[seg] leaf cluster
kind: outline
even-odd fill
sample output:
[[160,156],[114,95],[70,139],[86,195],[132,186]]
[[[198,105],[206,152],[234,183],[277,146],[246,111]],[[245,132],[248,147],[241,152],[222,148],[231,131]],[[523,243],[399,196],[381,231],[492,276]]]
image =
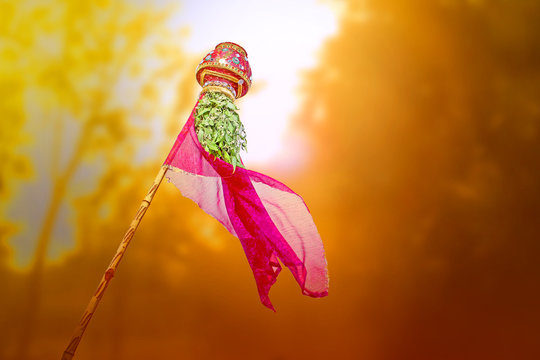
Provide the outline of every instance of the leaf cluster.
[[240,157],[240,150],[246,150],[246,132],[237,112],[238,109],[231,99],[221,92],[209,91],[200,99],[195,116],[195,127],[199,142],[207,152],[233,165],[234,169],[238,166],[243,167]]

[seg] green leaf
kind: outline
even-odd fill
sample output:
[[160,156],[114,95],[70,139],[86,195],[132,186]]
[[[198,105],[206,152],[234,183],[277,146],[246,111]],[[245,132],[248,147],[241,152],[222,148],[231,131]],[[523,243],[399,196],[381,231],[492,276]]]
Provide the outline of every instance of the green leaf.
[[195,118],[195,128],[199,141],[204,148],[214,156],[218,156],[229,163],[233,164],[234,168],[241,165],[239,154],[241,150],[246,148],[245,130],[236,111],[238,108],[228,97],[221,93],[217,92],[208,92],[203,97],[198,105]]
[[199,108],[197,114],[197,115],[201,116],[209,112],[210,112],[211,109],[207,107],[202,107],[204,108]]
[[243,168],[244,168],[244,167],[241,161],[240,156],[241,155],[237,154],[235,159],[238,165],[239,166]]
[[211,142],[212,141],[208,141],[206,142],[208,147],[212,150],[217,151],[219,150],[215,143]]

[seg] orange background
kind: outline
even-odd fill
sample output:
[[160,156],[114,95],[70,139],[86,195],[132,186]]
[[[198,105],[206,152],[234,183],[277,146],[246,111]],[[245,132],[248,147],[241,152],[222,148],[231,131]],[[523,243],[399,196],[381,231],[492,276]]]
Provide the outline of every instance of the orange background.
[[[321,300],[302,296],[290,273],[284,270],[270,294],[278,313],[273,313],[260,305],[253,278],[239,242],[168,183],[161,187],[79,347],[76,359],[381,359],[540,359],[539,261],[540,247],[540,43],[540,3],[533,1],[439,1],[340,1],[338,33],[321,43],[315,69],[298,73],[297,111],[290,116],[289,129],[307,144],[303,164],[292,170],[271,162],[254,164],[256,169],[282,181],[304,196],[325,243],[330,273],[330,296]],[[166,6],[98,1],[88,5],[23,2],[0,5],[0,115],[0,283],[0,359],[58,359],[116,247],[195,100],[198,92],[193,69],[205,53],[189,54],[181,46],[189,31],[172,32],[163,25],[172,10]],[[174,89],[173,101],[158,107],[165,87]],[[124,73],[124,87],[111,87],[111,78]],[[128,104],[121,99],[131,88],[141,89]],[[161,136],[155,136],[156,122],[163,124]],[[274,97],[267,106],[281,106]]]

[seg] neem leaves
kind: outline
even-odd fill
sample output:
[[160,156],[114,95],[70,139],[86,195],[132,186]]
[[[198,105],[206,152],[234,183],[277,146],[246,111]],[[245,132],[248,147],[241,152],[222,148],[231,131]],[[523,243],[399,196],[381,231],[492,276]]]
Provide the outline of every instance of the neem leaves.
[[243,126],[236,111],[238,109],[231,99],[221,92],[207,92],[199,102],[196,112],[195,119],[195,129],[200,143],[207,152],[233,165],[234,170],[238,166],[243,167],[239,154],[241,150],[246,150],[246,134]]

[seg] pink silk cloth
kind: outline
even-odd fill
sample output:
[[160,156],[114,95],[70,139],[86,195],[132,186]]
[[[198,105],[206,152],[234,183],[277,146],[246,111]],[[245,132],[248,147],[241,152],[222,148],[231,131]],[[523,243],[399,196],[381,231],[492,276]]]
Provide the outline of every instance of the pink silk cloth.
[[181,192],[184,196],[192,200],[226,227],[228,231],[240,240],[255,278],[260,298],[264,305],[275,311],[269,297],[269,292],[281,269],[278,259],[289,269],[300,286],[303,294],[313,297],[322,297],[328,294],[328,282],[327,264],[321,239],[309,211],[302,198],[282,183],[262,174],[239,167],[234,171],[232,165],[211,155],[202,148],[195,133],[194,120],[197,103],[187,122],[181,131],[165,162],[168,167],[166,176]]

